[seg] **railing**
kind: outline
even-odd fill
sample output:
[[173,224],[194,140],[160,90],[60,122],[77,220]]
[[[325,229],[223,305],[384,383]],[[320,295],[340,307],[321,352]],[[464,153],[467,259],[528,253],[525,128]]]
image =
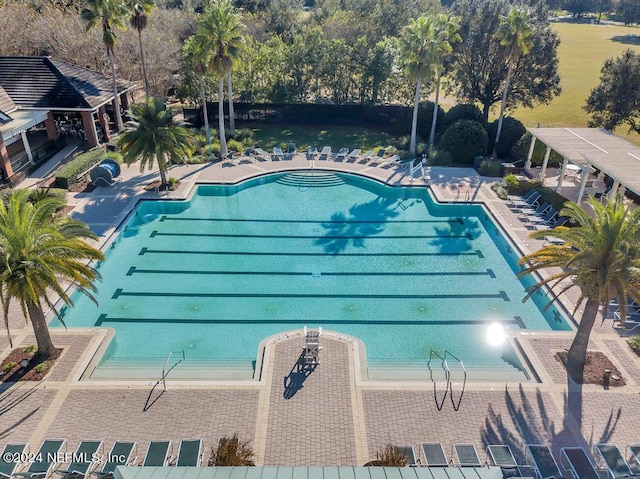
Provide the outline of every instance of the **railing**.
[[[443,405],[450,388],[450,371],[446,359],[446,351],[445,353],[445,357],[441,356],[435,351],[431,349],[429,360],[427,366],[430,372],[430,376],[433,383],[434,393],[434,399],[436,406],[439,411],[442,409]],[[435,357],[441,360],[441,366],[445,373],[446,384],[446,388],[441,401],[438,400],[437,386],[437,382],[433,378],[433,370],[431,367],[431,363],[434,357]]]
[[447,350],[445,350],[444,357],[446,362],[447,356],[449,356],[458,362],[463,372],[463,380],[462,389],[459,396],[457,403],[454,399],[453,384],[450,380],[449,382],[449,387],[450,397],[454,410],[458,412],[460,405],[465,390],[467,377],[467,373],[463,363],[460,359]]
[[[184,349],[179,351],[173,351],[169,352],[162,371],[162,375],[161,380],[163,384],[164,391],[166,391],[166,384],[165,379],[169,372],[177,366],[178,364],[186,359]],[[182,359],[178,361],[168,369],[169,362],[173,354],[177,353],[182,353]]]

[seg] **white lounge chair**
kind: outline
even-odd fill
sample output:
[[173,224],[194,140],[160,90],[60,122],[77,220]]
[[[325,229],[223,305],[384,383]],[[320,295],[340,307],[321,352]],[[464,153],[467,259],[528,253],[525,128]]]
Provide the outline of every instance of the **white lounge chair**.
[[362,157],[362,162],[366,163],[370,161],[372,159],[374,152],[373,150],[369,150],[363,154]]
[[284,154],[281,148],[279,147],[274,147],[273,150],[272,160],[283,160],[284,158]]
[[345,159],[349,152],[349,148],[343,147],[335,154],[334,161],[342,161]]
[[307,155],[307,160],[315,160],[318,154],[318,151],[316,147],[312,146],[308,148]]
[[361,152],[361,149],[353,149],[346,158],[346,162],[347,161],[353,160],[355,162],[359,156]]
[[266,151],[261,148],[254,148],[254,152],[257,156],[265,161],[266,161],[269,159],[271,155]]
[[379,149],[376,154],[372,157],[370,159],[371,163],[372,162],[380,163],[383,159],[386,152],[386,150],[384,149]]
[[321,160],[328,160],[331,154],[331,150],[332,151],[330,146],[324,146],[320,154],[318,159]]
[[401,159],[399,155],[396,154],[391,156],[387,158],[382,159],[378,166],[394,166],[400,164]]
[[293,156],[297,153],[297,149],[295,144],[293,143],[288,143],[286,152],[285,153],[285,159],[293,159]]

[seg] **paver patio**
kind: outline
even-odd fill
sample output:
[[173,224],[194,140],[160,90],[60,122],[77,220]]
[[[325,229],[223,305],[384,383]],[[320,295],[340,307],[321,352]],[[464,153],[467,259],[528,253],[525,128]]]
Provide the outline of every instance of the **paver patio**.
[[[521,456],[526,442],[545,442],[557,450],[567,444],[590,445],[603,440],[622,446],[639,440],[640,420],[640,360],[631,353],[608,322],[597,324],[590,347],[605,352],[620,368],[628,380],[623,388],[582,387],[568,386],[564,370],[552,354],[570,345],[571,335],[531,334],[518,337],[543,383],[468,383],[456,412],[448,398],[438,411],[431,382],[370,382],[357,375],[359,360],[349,339],[328,333],[323,335],[320,363],[309,375],[295,368],[303,343],[301,333],[275,338],[260,381],[201,382],[168,380],[166,393],[152,381],[104,381],[78,380],[101,332],[95,330],[53,331],[54,343],[65,349],[60,361],[42,382],[4,385],[0,392],[0,447],[9,442],[29,441],[34,448],[46,437],[64,437],[73,451],[81,439],[104,439],[107,450],[115,440],[137,440],[140,444],[140,458],[151,439],[204,438],[207,453],[218,437],[235,433],[253,444],[258,465],[361,465],[375,457],[375,453],[388,442],[403,445],[442,441],[448,454],[454,442],[473,442],[481,451],[487,443],[511,443]],[[124,169],[124,178],[113,187],[96,189],[93,193],[70,195],[70,202],[77,207],[71,215],[88,222],[100,235],[103,244],[139,198],[159,198],[155,192],[145,192],[140,183],[151,181],[155,175],[140,175],[135,167]],[[414,179],[413,185],[429,184],[437,199],[452,202],[461,190],[469,193],[471,199],[484,202],[525,254],[541,244],[528,238],[526,229],[488,187],[493,180],[479,177],[470,170],[432,168],[427,179]],[[309,168],[309,163],[298,155],[293,161],[225,166],[217,164],[173,168],[171,175],[183,178],[180,190],[167,196],[175,198],[187,196],[196,182],[230,182],[280,169]],[[327,162],[322,168],[353,171],[395,185],[412,183],[405,170],[356,164]],[[33,336],[16,311],[12,311],[14,346],[33,345]],[[8,342],[3,336],[0,346],[5,354],[10,350]],[[562,299],[567,303],[576,298],[568,294]]]

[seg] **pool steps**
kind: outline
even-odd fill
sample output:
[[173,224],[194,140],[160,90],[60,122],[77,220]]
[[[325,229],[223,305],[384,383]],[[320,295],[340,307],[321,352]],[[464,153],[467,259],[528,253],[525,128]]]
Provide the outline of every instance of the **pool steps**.
[[289,186],[293,186],[303,188],[311,188],[339,186],[345,183],[340,177],[332,173],[316,171],[303,171],[290,173],[281,177],[277,181],[277,183]]

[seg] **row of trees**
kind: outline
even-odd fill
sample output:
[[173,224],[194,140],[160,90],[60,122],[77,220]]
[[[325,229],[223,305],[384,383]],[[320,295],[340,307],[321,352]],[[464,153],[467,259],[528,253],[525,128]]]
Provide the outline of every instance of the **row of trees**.
[[624,22],[626,25],[640,22],[640,6],[637,0],[554,0],[549,3],[551,8],[563,9],[568,11],[575,19],[588,13],[596,14],[599,22],[604,13],[614,14],[615,18]]

